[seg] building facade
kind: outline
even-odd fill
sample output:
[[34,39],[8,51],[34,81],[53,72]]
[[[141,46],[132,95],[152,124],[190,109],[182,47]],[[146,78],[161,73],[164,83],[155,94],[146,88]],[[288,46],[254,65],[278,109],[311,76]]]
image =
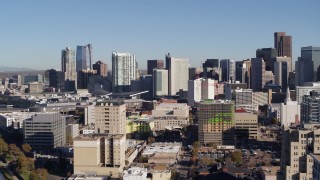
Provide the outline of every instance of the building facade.
[[94,108],[95,116],[95,129],[97,133],[118,134],[126,134],[126,106],[123,100],[108,100],[110,101],[105,101],[97,102]]
[[160,96],[164,96],[168,95],[168,70],[164,69],[154,69],[153,74],[153,97]]
[[157,131],[162,131],[160,130],[179,128],[180,130],[183,126],[187,126],[189,123],[189,107],[187,104],[183,103],[162,103],[158,105],[152,111],[152,117],[154,121],[154,130]]
[[195,104],[197,108],[198,122],[199,126],[198,127],[198,134],[199,142],[202,144],[212,143],[218,145],[234,145],[235,141],[234,132],[235,115],[234,114],[234,104],[232,101],[216,100],[206,100]]
[[241,142],[241,140],[246,139],[257,139],[258,135],[258,116],[257,114],[249,113],[243,110],[236,110],[235,115],[235,120],[234,131],[236,138],[237,142]]
[[92,134],[94,135],[81,136],[74,139],[74,174],[83,174],[88,173],[96,175],[112,176],[114,178],[119,178],[123,171],[123,167],[125,166],[125,151],[126,146],[125,144],[126,140],[125,135],[118,135]]
[[104,76],[102,77],[107,77],[108,73],[107,64],[104,63],[100,60],[98,61],[94,64],[93,65],[93,70],[96,70],[97,71],[97,75]]
[[33,149],[54,148],[61,146],[64,146],[66,143],[66,127],[65,120],[61,115],[61,114],[57,112],[51,113],[40,113],[33,115],[30,119],[26,119],[23,123],[23,130],[24,142],[29,144]]
[[188,87],[189,73],[189,60],[186,58],[179,58],[171,57],[169,53],[166,57],[166,66],[168,66],[169,84],[169,95],[173,96],[175,95],[181,90],[187,91]]
[[153,75],[153,70],[156,69],[160,69],[164,68],[164,61],[162,60],[148,60],[147,63],[147,73],[151,75],[152,73]]
[[131,53],[124,53],[112,52],[112,84],[113,92],[129,92],[130,90],[131,80],[133,80],[137,79],[137,64],[135,56],[130,54]]

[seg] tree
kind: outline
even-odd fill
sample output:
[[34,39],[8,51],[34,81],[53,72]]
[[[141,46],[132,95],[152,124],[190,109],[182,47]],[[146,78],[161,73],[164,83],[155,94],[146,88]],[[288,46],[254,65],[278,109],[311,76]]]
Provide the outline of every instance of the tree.
[[67,132],[66,135],[66,141],[68,144],[73,145],[73,138],[71,134],[72,133]]
[[7,152],[8,152],[9,148],[7,143],[2,139],[4,138],[0,138],[0,155],[2,155]]
[[154,143],[155,142],[155,138],[154,137],[150,137],[147,139],[147,143],[150,144]]
[[275,118],[272,118],[271,123],[272,124],[277,124],[278,122],[279,121]]
[[32,149],[30,145],[26,143],[22,145],[22,150],[27,153],[30,153]]
[[14,144],[9,144],[9,151],[10,155],[16,156],[17,157],[24,156],[23,152]]
[[231,159],[233,162],[238,164],[242,162],[242,153],[239,151],[235,151],[231,153]]
[[209,157],[205,157],[207,156],[200,158],[199,157],[199,162],[204,166],[206,166],[211,165],[215,163],[215,161]]
[[46,169],[42,168],[40,168],[33,170],[30,174],[30,180],[44,180],[48,179],[48,173]]
[[197,157],[200,146],[200,145],[199,141],[195,141],[194,143],[193,141],[192,148],[192,155],[196,157]]

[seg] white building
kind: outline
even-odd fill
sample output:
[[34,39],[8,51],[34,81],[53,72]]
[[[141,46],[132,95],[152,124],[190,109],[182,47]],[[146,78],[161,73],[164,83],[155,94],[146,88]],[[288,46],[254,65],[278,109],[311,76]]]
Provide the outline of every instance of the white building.
[[189,62],[188,58],[179,58],[171,57],[170,55],[166,57],[166,60],[169,64],[168,71],[169,69],[169,95],[174,95],[181,90],[187,91],[188,90],[189,70]]
[[299,105],[302,101],[302,97],[305,95],[310,95],[309,93],[312,91],[319,92],[320,94],[320,82],[307,82],[306,84],[305,82],[303,86],[296,86],[296,100]]
[[292,101],[290,98],[290,92],[288,87],[287,92],[287,97],[284,103],[281,103],[280,110],[280,118],[281,126],[288,127],[292,124],[300,121],[300,104],[297,103],[297,101]]
[[168,70],[162,69],[154,69],[153,72],[153,96],[164,96],[168,95]]
[[74,123],[72,124],[68,124],[66,127],[66,134],[71,136],[72,139],[79,136],[80,134],[79,128],[79,124],[78,123]]
[[84,109],[84,113],[85,125],[90,125],[95,123],[95,111],[94,109],[95,105],[88,105],[90,106],[86,106]]
[[130,169],[124,171],[123,174],[123,180],[147,180],[147,168],[136,167],[133,167],[129,168]]
[[129,92],[130,90],[131,80],[135,80],[137,79],[136,74],[137,76],[137,64],[135,56],[130,54],[131,53],[124,53],[112,52],[112,83],[113,91],[116,92]]
[[5,128],[9,127],[13,127],[15,129],[22,129],[23,127],[23,121],[27,119],[32,118],[30,117],[36,113],[34,112],[14,112],[10,113],[6,113],[0,114],[0,127]]
[[152,117],[154,120],[155,127],[155,131],[166,130],[164,129],[183,128],[181,127],[189,124],[189,107],[187,104],[181,103],[162,103],[158,105],[157,105],[153,111],[152,109]]
[[200,102],[201,100],[210,99],[214,99],[215,94],[214,91],[215,86],[214,85],[214,80],[212,79],[208,79],[198,78],[200,79],[193,80],[189,80],[188,83],[188,105],[190,106],[194,106],[195,102]]

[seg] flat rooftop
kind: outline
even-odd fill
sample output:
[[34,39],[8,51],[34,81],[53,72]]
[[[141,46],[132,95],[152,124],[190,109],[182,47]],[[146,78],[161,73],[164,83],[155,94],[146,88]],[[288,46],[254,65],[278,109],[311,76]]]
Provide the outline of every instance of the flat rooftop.
[[171,153],[175,154],[179,152],[181,148],[182,144],[180,143],[154,143],[149,146],[146,147],[142,154],[143,155],[152,155],[158,153]]

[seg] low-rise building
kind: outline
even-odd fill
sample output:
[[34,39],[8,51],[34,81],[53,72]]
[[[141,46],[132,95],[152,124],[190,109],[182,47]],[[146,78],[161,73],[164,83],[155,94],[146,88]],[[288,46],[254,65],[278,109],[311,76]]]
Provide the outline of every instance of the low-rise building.
[[149,146],[146,147],[142,154],[142,156],[148,156],[148,161],[149,163],[164,164],[172,164],[176,162],[179,156],[182,145],[182,143],[154,143]]
[[278,166],[263,166],[259,168],[260,173],[263,180],[277,180],[277,174],[280,169],[280,167]]
[[123,180],[147,180],[147,169],[145,168],[136,167],[133,167],[129,168],[130,169],[124,171],[123,174]]
[[162,103],[158,105],[157,105],[153,111],[152,109],[152,118],[154,119],[155,131],[159,131],[167,129],[172,129],[172,127],[177,128],[182,128],[183,126],[187,126],[189,123],[189,107],[187,104],[183,103]]
[[126,122],[126,133],[143,132],[152,132],[154,129],[154,119],[153,121],[152,117],[148,116],[136,117],[138,116],[132,116],[128,118]]

